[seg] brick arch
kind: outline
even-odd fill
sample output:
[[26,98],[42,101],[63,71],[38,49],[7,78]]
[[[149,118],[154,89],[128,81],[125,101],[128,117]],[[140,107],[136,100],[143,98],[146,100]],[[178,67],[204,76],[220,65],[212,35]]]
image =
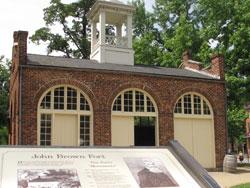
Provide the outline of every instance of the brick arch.
[[131,83],[129,82],[121,85],[114,90],[113,91],[109,96],[106,104],[107,108],[111,110],[113,102],[118,95],[118,94],[127,89],[133,88],[134,89],[139,89],[146,92],[147,93],[152,97],[156,105],[158,112],[159,113],[162,108],[160,97],[157,95],[154,89],[154,88],[148,86],[148,85],[139,82],[135,82]]
[[217,109],[214,107],[216,106],[211,96],[201,89],[197,88],[193,88],[189,87],[191,88],[185,88],[176,93],[173,97],[171,101],[170,108],[172,109],[170,109],[172,113],[173,114],[175,106],[176,103],[179,98],[180,97],[186,93],[193,92],[194,92],[203,96],[207,99],[210,104],[212,108],[213,113],[214,117],[217,112]]
[[90,88],[86,85],[81,82],[77,81],[78,80],[68,79],[57,79],[59,80],[54,80],[45,84],[37,90],[36,94],[34,96],[33,101],[32,99],[33,106],[37,106],[40,99],[45,92],[51,88],[57,85],[70,85],[78,88],[89,97],[90,101],[92,105],[94,111],[94,107],[96,103],[96,102],[94,94]]

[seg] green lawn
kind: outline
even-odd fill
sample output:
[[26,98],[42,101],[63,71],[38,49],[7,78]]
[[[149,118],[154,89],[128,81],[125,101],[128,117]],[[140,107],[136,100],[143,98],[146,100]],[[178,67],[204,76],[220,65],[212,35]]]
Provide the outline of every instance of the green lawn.
[[[250,163],[241,163],[237,163],[237,167],[248,167],[249,168],[250,167]],[[249,161],[250,162],[250,158]]]
[[242,184],[230,187],[233,188],[250,188],[250,183],[245,183],[247,184]]

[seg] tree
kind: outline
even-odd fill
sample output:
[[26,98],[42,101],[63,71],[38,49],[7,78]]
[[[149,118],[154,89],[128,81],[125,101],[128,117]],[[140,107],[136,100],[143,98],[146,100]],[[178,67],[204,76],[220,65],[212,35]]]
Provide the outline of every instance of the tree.
[[206,39],[206,40],[211,39],[217,41],[217,47],[213,50],[222,53],[225,57],[225,61],[228,87],[229,101],[229,105],[242,105],[245,101],[250,99],[249,94],[246,92],[248,89],[250,67],[249,65],[250,57],[249,53],[250,47],[250,38],[249,17],[250,0],[221,0],[217,1],[203,0],[200,6],[200,14],[201,22],[207,26],[203,28],[202,32]]
[[[250,4],[250,0],[201,0],[199,6],[199,15],[200,21],[204,26],[201,31],[204,41],[211,39],[217,43],[213,51],[215,51],[224,54],[225,58],[225,66],[227,87],[228,103],[228,130],[231,143],[232,144],[244,135],[244,111],[243,107],[246,102],[250,100],[250,57],[249,53],[250,49],[250,31],[249,22],[250,18],[249,14]],[[205,54],[209,54],[208,51],[201,47],[201,52],[206,50]],[[203,59],[208,57],[204,56]]]
[[1,56],[0,59],[0,144],[7,144],[7,139],[8,133],[7,129],[8,121],[8,95],[9,85],[8,87],[10,73],[9,70],[10,62],[8,59],[4,60],[4,56]]
[[[31,36],[31,41],[39,45],[42,41],[48,43],[47,50],[49,54],[55,51],[63,53],[64,56],[68,57],[85,58],[89,58],[90,50],[90,43],[88,39],[89,30],[89,26],[86,15],[92,5],[94,4],[95,0],[80,0],[76,2],[68,4],[61,3],[61,0],[51,0],[49,7],[44,9],[44,19],[46,26],[39,29],[35,31],[35,34]],[[52,29],[56,24],[62,28],[63,34],[53,33]]]
[[169,0],[157,0],[155,5],[154,14],[156,21],[155,25],[158,29],[161,34],[161,40],[163,48],[164,46],[163,60],[162,64],[168,67],[178,67],[181,63],[181,57],[183,52],[188,49],[192,52],[194,57],[199,52],[199,48],[201,44],[201,38],[199,35],[199,31],[200,27],[198,23],[197,16],[197,11],[195,7],[197,1],[193,0],[177,0],[173,1]]
[[228,109],[228,131],[229,143],[230,141],[232,151],[234,151],[235,150],[234,145],[235,147],[235,143],[239,143],[242,142],[241,138],[244,133],[245,133],[244,128],[244,121],[247,116],[244,110],[243,109],[236,106],[232,106],[232,107]]
[[162,49],[160,45],[161,44],[160,39],[161,41],[158,30],[154,27],[155,19],[152,13],[149,13],[145,8],[145,4],[143,0],[136,0],[132,1],[132,3],[136,8],[136,12],[133,18],[133,48],[135,51],[135,63],[137,64],[152,65],[161,65],[162,61]]

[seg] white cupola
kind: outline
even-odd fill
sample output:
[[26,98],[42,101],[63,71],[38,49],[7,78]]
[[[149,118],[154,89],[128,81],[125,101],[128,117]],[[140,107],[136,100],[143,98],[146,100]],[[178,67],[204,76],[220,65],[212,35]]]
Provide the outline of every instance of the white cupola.
[[[88,14],[88,18],[90,22],[91,26],[91,52],[90,59],[96,60],[100,63],[110,63],[117,64],[134,65],[134,52],[132,48],[132,16],[135,10],[134,6],[127,5],[117,0],[98,0],[91,9]],[[109,26],[113,27],[115,32],[109,35],[106,31]],[[97,24],[99,29],[99,34],[97,31]]]

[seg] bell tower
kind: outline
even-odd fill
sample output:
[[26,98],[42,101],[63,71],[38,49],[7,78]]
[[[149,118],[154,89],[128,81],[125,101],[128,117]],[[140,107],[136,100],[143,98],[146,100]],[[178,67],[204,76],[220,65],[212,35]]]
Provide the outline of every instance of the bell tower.
[[[107,63],[129,65],[134,65],[134,52],[132,48],[132,16],[135,10],[133,6],[123,4],[123,3],[117,0],[112,0],[108,1],[102,0],[98,0],[93,6],[87,15],[91,25],[91,52],[90,59],[96,60],[100,63]],[[107,28],[112,28],[113,32],[111,33],[107,32]],[[98,25],[98,30],[96,29]]]

